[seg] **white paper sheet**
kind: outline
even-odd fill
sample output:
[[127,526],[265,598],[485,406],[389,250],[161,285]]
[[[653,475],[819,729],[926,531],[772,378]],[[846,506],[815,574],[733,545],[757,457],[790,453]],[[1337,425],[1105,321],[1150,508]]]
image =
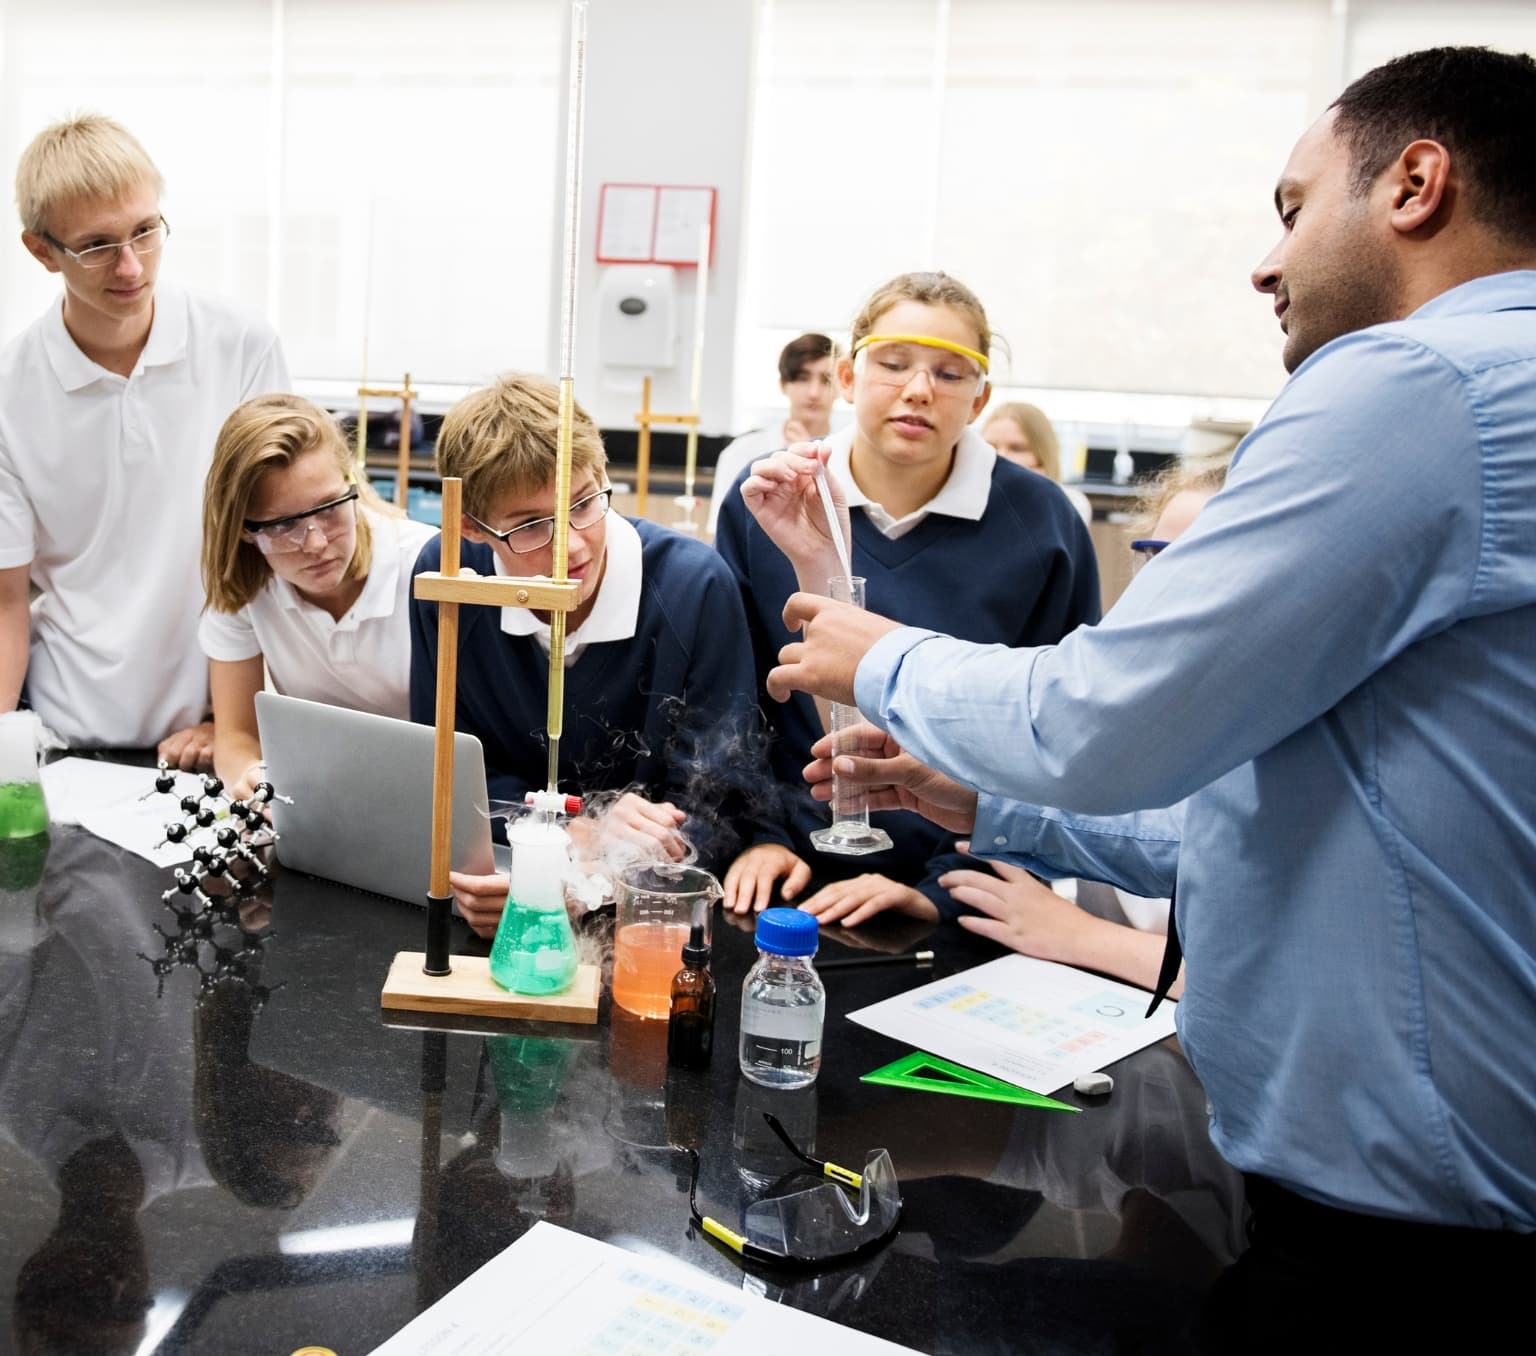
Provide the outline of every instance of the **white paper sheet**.
[[1143,1016],[1151,998],[1145,991],[1063,965],[1014,954],[928,984],[849,1014],[850,1019],[902,1042],[1044,1095],[1070,1084],[1079,1074],[1096,1071],[1174,1032],[1174,1003],[1166,1000],[1150,1020]]
[[43,766],[41,777],[52,823],[77,824],[163,868],[190,861],[193,849],[199,842],[212,841],[212,834],[191,835],[180,844],[162,844],[166,824],[183,818],[178,804],[182,796],[203,794],[200,776],[179,771],[175,793],[153,794],[157,770],[83,758],[66,758]]
[[542,1356],[725,1356],[781,1356],[785,1353],[837,1352],[839,1356],[894,1356],[911,1350],[743,1292],[672,1259],[638,1255],[542,1222],[374,1351],[373,1356],[498,1356],[535,1352]]

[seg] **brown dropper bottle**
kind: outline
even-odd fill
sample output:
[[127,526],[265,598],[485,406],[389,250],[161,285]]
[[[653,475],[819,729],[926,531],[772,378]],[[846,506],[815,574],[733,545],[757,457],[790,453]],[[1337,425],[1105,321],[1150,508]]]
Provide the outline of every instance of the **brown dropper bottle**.
[[683,965],[671,982],[668,1039],[668,1057],[670,1065],[686,1069],[702,1069],[708,1066],[712,1053],[716,990],[715,982],[708,968],[710,950],[703,940],[703,925],[695,922],[691,928],[689,939],[681,953]]

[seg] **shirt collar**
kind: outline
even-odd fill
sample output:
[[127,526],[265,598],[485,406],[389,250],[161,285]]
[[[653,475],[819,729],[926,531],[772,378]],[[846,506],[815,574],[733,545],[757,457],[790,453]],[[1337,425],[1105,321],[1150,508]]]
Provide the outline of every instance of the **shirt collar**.
[[[152,326],[135,371],[151,366],[165,365],[184,359],[187,350],[188,304],[186,293],[170,284],[156,281]],[[67,392],[74,392],[104,378],[123,380],[89,358],[79,347],[66,328],[63,317],[63,295],[43,316],[42,328],[43,345],[50,364],[62,388]]]
[[857,425],[852,425],[833,433],[824,441],[830,451],[828,467],[843,486],[849,507],[879,508],[881,519],[893,526],[914,523],[930,513],[979,522],[986,511],[996,459],[995,451],[972,426],[965,427],[957,444],[950,474],[935,496],[917,509],[900,519],[891,519],[881,506],[873,504],[857,485],[851,473],[851,450]]
[[[567,636],[567,652],[587,644],[631,639],[636,633],[642,585],[642,542],[637,529],[622,515],[609,511],[606,523],[606,565],[591,611],[583,623]],[[501,630],[508,635],[547,638],[551,629],[528,608],[506,607],[501,610]],[[500,554],[494,554],[495,574],[505,577],[510,573],[504,566]]]
[[1426,302],[1411,314],[1410,319],[1487,313],[1491,311],[1536,308],[1536,270],[1515,270],[1481,276],[1449,289]]

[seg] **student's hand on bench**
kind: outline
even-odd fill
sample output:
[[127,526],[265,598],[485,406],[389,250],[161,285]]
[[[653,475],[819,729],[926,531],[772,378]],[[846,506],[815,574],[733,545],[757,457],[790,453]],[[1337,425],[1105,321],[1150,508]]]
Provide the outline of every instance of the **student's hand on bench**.
[[[961,926],[1028,956],[1070,964],[1081,964],[1087,937],[1097,920],[1019,867],[1003,861],[978,861],[976,869],[959,869],[945,873],[938,881],[957,901],[976,911],[978,916],[962,916],[957,920]],[[962,842],[956,846],[967,852],[970,844]]]
[[454,900],[459,912],[477,935],[486,938],[493,938],[501,916],[505,909],[510,885],[508,876],[502,872],[483,876],[450,871],[449,881]]
[[[741,493],[747,507],[767,535],[793,565],[805,589],[824,594],[827,580],[843,573],[816,478],[817,468],[825,462],[825,453],[816,442],[799,442],[752,465],[751,474],[742,484]],[[850,529],[844,491],[830,474],[827,480],[844,541],[848,542]]]
[[749,849],[736,858],[727,871],[723,885],[723,908],[737,913],[760,912],[771,903],[775,886],[782,880],[781,898],[788,905],[810,881],[811,868],[794,852],[781,844],[763,843]]
[[[264,762],[253,762],[235,781],[226,786],[226,795],[232,800],[243,800],[248,802],[254,794],[257,785],[266,779],[266,767]],[[265,802],[259,807],[263,817],[270,821],[270,802]]]
[[920,892],[877,873],[867,873],[860,876],[831,883],[799,905],[800,909],[817,917],[819,924],[839,923],[846,927],[856,927],[884,911],[893,910],[921,919],[936,921],[940,917],[937,908]]
[[[901,809],[915,812],[953,833],[969,833],[974,829],[977,806],[977,793],[904,753],[892,737],[867,723],[845,730],[841,737],[849,745],[873,751],[870,756],[839,755],[836,759],[836,774],[846,781],[864,786],[868,795],[869,810]],[[833,735],[827,734],[812,746],[813,761],[802,770],[814,798],[827,804],[833,799]]]
[[213,771],[214,725],[212,721],[205,721],[197,725],[174,732],[159,742],[156,755],[172,768],[185,771],[204,772]]

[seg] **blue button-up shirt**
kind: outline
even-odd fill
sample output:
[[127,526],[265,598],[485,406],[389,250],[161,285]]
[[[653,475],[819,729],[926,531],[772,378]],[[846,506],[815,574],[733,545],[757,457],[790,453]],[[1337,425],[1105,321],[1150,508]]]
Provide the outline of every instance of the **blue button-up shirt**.
[[[1008,652],[904,628],[879,641],[857,671],[858,704],[919,758],[989,792],[1096,816],[1187,802],[1178,857],[1179,919],[1188,964],[1178,1030],[1214,1107],[1212,1134],[1229,1161],[1326,1203],[1378,1215],[1478,1226],[1536,1230],[1536,271],[1482,277],[1440,295],[1405,320],[1341,337],[1310,356],[1238,451],[1226,486],[1187,533],[1138,575],[1106,620],[1051,647]],[[984,801],[974,842],[1005,854],[1018,834],[1039,832],[1039,815]]]

